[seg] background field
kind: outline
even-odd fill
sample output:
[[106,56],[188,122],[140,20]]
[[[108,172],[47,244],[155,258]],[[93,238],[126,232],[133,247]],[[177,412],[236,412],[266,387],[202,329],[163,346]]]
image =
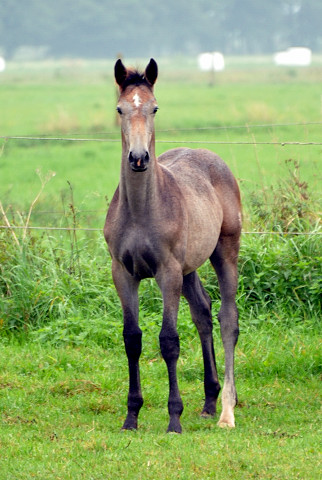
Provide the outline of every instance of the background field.
[[[322,67],[316,66],[309,70],[268,68],[264,63],[262,69],[242,69],[238,64],[217,76],[213,87],[209,86],[210,76],[206,73],[202,74],[192,68],[176,68],[175,64],[164,66],[161,60],[159,81],[156,86],[156,94],[160,109],[156,121],[158,154],[167,149],[184,144],[193,148],[204,146],[217,152],[230,166],[240,181],[243,193],[269,186],[287,174],[284,161],[291,158],[300,162],[301,175],[313,191],[318,188],[319,161],[321,146],[210,144],[206,142],[276,142],[316,142],[321,140],[321,112],[322,108],[320,83]],[[68,190],[67,179],[73,184],[76,205],[96,210],[106,210],[106,196],[110,198],[118,182],[120,155],[119,129],[115,125],[115,109],[116,95],[112,73],[112,63],[87,65],[76,63],[45,66],[42,70],[12,66],[1,77],[1,112],[0,125],[1,135],[61,137],[110,140],[107,142],[71,142],[28,140],[10,140],[4,143],[4,150],[1,159],[1,198],[5,205],[12,204],[14,209],[27,209],[40,183],[35,171],[39,167],[44,174],[49,170],[57,173],[42,196],[42,204],[57,208],[61,203],[62,192]],[[278,125],[304,123],[304,125]]]
[[[0,229],[0,473],[0,478],[76,479],[125,478],[163,478],[236,479],[314,479],[319,478],[319,426],[321,355],[319,335],[320,329],[322,262],[320,219],[321,211],[321,88],[322,68],[320,58],[309,69],[273,68],[267,58],[245,59],[230,58],[226,70],[213,79],[197,71],[191,59],[160,60],[160,77],[155,91],[160,109],[156,117],[157,153],[176,146],[205,147],[217,152],[228,164],[240,182],[244,207],[244,231],[275,232],[263,235],[243,234],[240,258],[240,283],[238,293],[241,334],[236,353],[236,371],[239,400],[234,431],[217,430],[215,421],[198,418],[203,396],[201,352],[185,301],[181,305],[178,322],[181,344],[179,380],[185,406],[182,436],[165,436],[167,392],[166,370],[159,353],[158,340],[162,307],[159,293],[152,280],[142,282],[141,326],[144,334],[144,350],[142,358],[143,391],[145,399],[138,432],[122,435],[118,432],[124,418],[127,390],[127,365],[123,350],[121,309],[110,276],[110,261],[101,232],[108,203],[118,182],[121,149],[119,128],[115,123],[116,94],[112,74],[113,62],[88,62],[80,61],[39,64],[12,64],[0,77],[0,200],[3,208],[0,224],[21,229]],[[207,265],[199,273],[213,300],[214,316],[220,303],[215,275]],[[221,379],[223,375],[223,354],[217,321],[213,330]],[[68,228],[72,230],[26,230],[24,226]],[[143,68],[147,60],[137,63]]]

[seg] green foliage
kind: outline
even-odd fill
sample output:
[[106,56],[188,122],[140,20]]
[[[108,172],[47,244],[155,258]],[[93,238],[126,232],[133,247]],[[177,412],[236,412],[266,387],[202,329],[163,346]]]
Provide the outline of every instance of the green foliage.
[[[95,240],[82,238],[71,248],[68,244],[62,247],[60,239],[52,236],[32,234],[24,241],[21,251],[16,244],[10,241],[9,232],[1,232],[0,252],[1,256],[1,292],[0,315],[1,335],[8,335],[16,331],[35,332],[38,339],[56,344],[85,344],[93,342],[103,346],[111,346],[121,341],[121,314],[119,302],[112,281],[110,271],[110,261],[103,239]],[[276,316],[291,324],[298,320],[317,318],[321,310],[322,266],[321,244],[319,235],[253,235],[243,236],[240,258],[240,277],[238,295],[238,304],[241,316],[254,325],[263,321],[263,316]],[[157,336],[162,314],[162,304],[159,290],[153,280],[146,280],[141,287],[141,322],[143,330],[153,330]],[[214,301],[214,309],[217,310],[220,300],[216,276],[210,266],[206,265],[200,269],[201,278]],[[188,338],[196,334],[184,303],[179,320],[180,329]]]
[[321,247],[321,240],[318,235],[309,237],[281,235],[282,236],[251,236],[244,242],[241,250],[240,263],[241,287],[242,294],[246,297],[242,300],[246,308],[259,310],[263,307],[269,311],[275,311],[277,316],[280,307],[292,317],[294,316],[299,319],[314,316],[318,316],[321,309],[322,270],[321,265],[322,254]]
[[[87,241],[84,239],[78,243],[74,253],[69,249],[62,248],[57,238],[44,236],[29,237],[23,244],[21,251],[16,244],[7,249],[5,242],[8,238],[8,233],[2,236],[1,289],[1,295],[0,314],[2,329],[9,332],[39,328],[39,334],[45,340],[47,331],[52,342],[70,342],[79,343],[81,337],[84,342],[86,336],[94,332],[93,337],[103,342],[100,323],[96,320],[98,316],[108,317],[112,326],[120,316],[116,293],[113,287],[108,268],[107,253],[101,241],[94,252],[89,250]],[[113,343],[113,334],[108,339]],[[51,327],[47,325],[52,322]]]
[[249,215],[251,215],[253,225],[258,229],[265,228],[277,232],[289,233],[296,232],[301,233],[313,231],[319,223],[320,217],[320,212],[318,212],[318,202],[315,198],[315,193],[309,190],[308,183],[300,179],[300,166],[299,162],[290,159],[285,162],[288,167],[288,176],[278,181],[276,185],[273,185],[263,191],[256,191],[250,193],[248,201],[250,205]]

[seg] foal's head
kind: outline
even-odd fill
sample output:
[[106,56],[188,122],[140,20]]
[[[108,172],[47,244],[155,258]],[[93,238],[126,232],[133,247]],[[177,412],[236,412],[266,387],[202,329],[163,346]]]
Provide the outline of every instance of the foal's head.
[[121,118],[121,123],[123,147],[123,153],[127,158],[131,169],[136,172],[142,172],[146,170],[152,154],[154,157],[154,116],[158,109],[157,103],[153,93],[153,87],[157,78],[158,70],[155,60],[151,59],[144,73],[126,69],[120,58],[115,65],[115,78],[120,90],[120,96],[118,101],[117,110]]

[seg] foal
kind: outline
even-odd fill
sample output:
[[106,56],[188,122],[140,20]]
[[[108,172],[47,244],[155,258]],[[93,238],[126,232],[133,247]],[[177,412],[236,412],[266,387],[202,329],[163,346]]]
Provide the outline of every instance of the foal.
[[163,321],[159,337],[161,352],[167,366],[169,379],[169,391],[168,408],[170,418],[168,432],[181,432],[180,416],[183,410],[183,405],[178,388],[176,368],[179,352],[179,339],[177,331],[177,316],[181,293],[189,303],[192,318],[199,332],[203,352],[205,403],[201,415],[212,416],[216,413],[216,403],[220,388],[217,374],[212,334],[211,300],[202,285],[196,271],[209,257],[218,277],[222,304],[218,315],[225,354],[225,374],[222,398],[222,411],[218,425],[234,427],[234,410],[237,400],[234,378],[234,350],[238,337],[238,313],[235,301],[237,285],[237,262],[241,225],[241,207],[239,190],[235,179],[227,166],[216,154],[204,149],[177,148],[167,151],[157,159],[155,153],[154,116],[158,108],[153,92],[158,71],[156,62],[151,59],[144,73],[126,69],[121,60],[115,63],[115,78],[120,90],[117,110],[121,118],[122,144],[122,159],[119,185],[110,204],[104,229],[104,233],[112,258],[112,276],[123,308],[124,328],[123,333],[129,368],[128,414],[122,429],[136,429],[139,411],[143,403],[140,382],[139,365],[142,332],[139,326],[138,288],[141,279],[154,277],[162,293],[163,301]]

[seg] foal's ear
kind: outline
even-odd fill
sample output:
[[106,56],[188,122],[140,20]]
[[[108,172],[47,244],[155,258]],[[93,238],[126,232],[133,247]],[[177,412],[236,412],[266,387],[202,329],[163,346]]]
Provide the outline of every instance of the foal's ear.
[[127,71],[121,60],[119,58],[115,64],[114,71],[115,75],[115,79],[117,83],[121,88],[127,76]]
[[146,68],[144,76],[145,76],[145,78],[152,87],[156,81],[158,74],[158,67],[156,61],[152,58],[151,58],[149,63]]

